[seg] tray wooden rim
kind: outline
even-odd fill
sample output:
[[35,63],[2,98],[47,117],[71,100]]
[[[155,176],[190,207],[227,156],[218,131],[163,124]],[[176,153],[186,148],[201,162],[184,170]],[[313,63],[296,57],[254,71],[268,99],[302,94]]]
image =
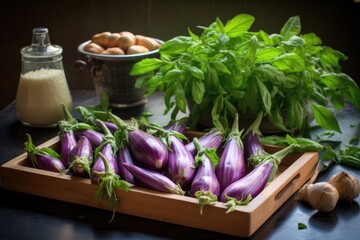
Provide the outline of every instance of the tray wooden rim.
[[[225,215],[226,209],[224,203],[217,202],[210,206],[205,207],[202,215],[200,215],[196,199],[188,196],[183,196],[136,187],[132,187],[129,191],[116,190],[119,201],[116,212],[142,217],[165,222],[243,237],[249,237],[287,200],[313,175],[318,159],[318,152],[305,152],[280,174],[255,198],[246,206],[238,206],[234,212]],[[1,184],[3,188],[68,202],[104,209],[111,210],[106,200],[94,202],[93,198],[96,192],[97,186],[88,179],[41,170],[26,166],[22,163],[27,160],[27,154],[23,153],[0,166],[0,172]],[[54,137],[37,147],[49,147],[59,143],[59,137]],[[272,152],[277,147],[267,146]],[[82,189],[81,194],[77,189]],[[182,213],[180,218],[178,213]]]

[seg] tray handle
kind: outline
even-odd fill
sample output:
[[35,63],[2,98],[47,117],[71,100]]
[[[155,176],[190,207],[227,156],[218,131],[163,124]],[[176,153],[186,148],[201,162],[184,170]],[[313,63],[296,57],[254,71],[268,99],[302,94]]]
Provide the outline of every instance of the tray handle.
[[296,187],[296,183],[300,180],[301,174],[299,173],[297,173],[280,191],[276,194],[274,198],[276,202],[283,200],[281,199],[285,199],[284,201],[290,197],[297,189]]

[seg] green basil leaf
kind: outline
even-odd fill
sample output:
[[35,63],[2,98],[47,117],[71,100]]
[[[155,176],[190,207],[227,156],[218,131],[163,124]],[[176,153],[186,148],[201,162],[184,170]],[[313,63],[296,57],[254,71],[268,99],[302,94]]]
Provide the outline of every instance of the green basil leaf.
[[246,53],[246,57],[249,61],[249,65],[251,65],[255,62],[256,58],[256,53],[258,45],[258,40],[255,35],[249,40],[249,44]]
[[269,47],[265,47],[267,48],[262,48],[257,51],[256,56],[256,62],[258,63],[262,63],[267,62],[272,60],[276,57],[282,54],[283,54],[283,50],[279,49],[281,48]]
[[199,36],[198,36],[194,33],[192,32],[190,28],[188,28],[188,31],[189,35],[193,40],[198,41],[199,40]]
[[289,46],[296,47],[301,47],[303,46],[305,42],[301,37],[296,36],[292,36],[286,41],[282,41],[282,44]]
[[281,30],[280,33],[283,36],[284,40],[288,40],[291,37],[295,35],[299,35],[301,30],[300,16],[294,16],[292,17],[290,17]]
[[347,58],[344,54],[339,51],[333,49],[329,47],[323,47],[322,51],[318,54],[321,56],[319,56],[321,64],[326,68],[328,68],[333,71],[333,68],[340,70],[341,68],[339,61],[341,60],[343,61],[347,59]]
[[318,124],[325,129],[330,130],[332,130],[341,133],[341,131],[337,120],[333,112],[327,108],[323,106],[312,104],[312,110],[314,114],[315,119]]
[[217,71],[227,74],[231,74],[231,72],[227,66],[220,61],[219,60],[215,60],[211,62],[211,66],[213,66]]
[[344,108],[345,107],[345,103],[343,97],[338,93],[334,93],[332,97],[331,98],[331,102],[333,105],[335,109],[340,110]]
[[224,25],[222,21],[221,22],[220,18],[216,18],[216,22],[215,20],[216,23],[215,28],[217,32],[224,32]]
[[276,67],[278,69],[285,72],[300,72],[305,70],[305,63],[303,58],[302,58],[298,55],[294,53],[286,53],[277,57],[272,61],[272,65]]
[[239,14],[226,23],[224,30],[225,33],[231,38],[239,37],[239,36],[243,35],[243,33],[250,29],[255,19],[253,16],[245,14]]
[[161,79],[157,76],[156,75],[152,77],[146,82],[146,93],[143,95],[146,97],[150,96],[158,87],[161,83]]
[[177,84],[173,84],[171,85],[165,90],[164,99],[165,106],[168,108],[169,108],[173,107],[169,104],[171,104],[171,97],[175,95],[176,85]]
[[161,56],[175,56],[179,54],[181,54],[187,51],[188,48],[193,45],[193,41],[192,37],[180,36],[169,40],[162,44],[159,50]]
[[199,80],[195,80],[193,81],[192,82],[192,89],[191,87],[192,93],[192,97],[195,103],[200,104],[202,101],[205,91],[205,86],[203,81]]
[[277,107],[275,110],[274,108],[268,116],[267,116],[271,123],[276,127],[281,130],[285,132],[290,132],[290,130],[285,126],[283,118],[280,113],[279,109]]
[[204,80],[204,72],[200,69],[194,66],[190,66],[186,67],[186,70],[190,72],[191,75],[197,79]]
[[258,89],[260,93],[264,107],[265,113],[269,113],[271,110],[272,103],[271,99],[271,95],[269,91],[265,85],[262,81],[258,79],[257,81]]
[[291,126],[295,126],[296,128],[301,129],[304,117],[304,112],[303,107],[300,102],[294,99],[291,99],[290,104],[290,108],[288,112],[288,117],[289,125]]
[[259,31],[259,35],[261,38],[266,44],[267,45],[272,46],[273,44],[273,42],[269,36],[265,31],[261,30]]
[[317,46],[322,44],[322,40],[314,33],[310,33],[306,34],[303,34],[301,37],[304,39],[306,47],[307,46]]
[[183,72],[182,70],[178,69],[173,69],[171,70],[166,72],[166,73],[163,78],[163,81],[166,82],[172,83],[172,84],[176,82],[180,79],[181,79]]
[[324,106],[327,106],[328,102],[327,98],[322,94],[320,93],[316,90],[312,91],[310,95],[311,95],[312,100],[313,100],[317,103]]
[[140,88],[146,85],[147,80],[148,80],[152,77],[148,75],[143,75],[139,77],[136,80],[135,84],[135,88]]
[[186,111],[186,103],[185,92],[181,85],[178,84],[175,91],[175,101],[176,105],[179,109],[181,112],[185,113]]
[[164,63],[163,61],[157,58],[146,58],[134,64],[129,74],[132,76],[142,75],[143,74],[149,73],[161,67]]
[[230,113],[231,117],[234,117],[236,115],[237,111],[236,107],[229,101],[226,99],[225,100],[225,106],[228,112]]

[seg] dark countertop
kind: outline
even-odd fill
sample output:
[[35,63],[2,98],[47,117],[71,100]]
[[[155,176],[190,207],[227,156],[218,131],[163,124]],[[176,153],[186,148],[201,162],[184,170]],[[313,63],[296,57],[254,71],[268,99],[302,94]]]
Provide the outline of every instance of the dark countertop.
[[[141,218],[117,213],[113,222],[109,223],[109,211],[59,201],[12,191],[0,188],[0,233],[1,239],[133,239],[240,239],[235,237]],[[339,203],[336,209],[330,213],[318,213],[307,204],[297,202],[294,195],[281,207],[254,233],[250,239],[358,239],[360,232],[360,196],[350,203]],[[23,147],[26,133],[31,133],[35,146],[57,135],[57,128],[33,128],[25,127],[17,120],[14,102],[0,112],[0,165],[8,161],[24,152]],[[337,134],[329,140],[340,140],[346,143],[354,136],[360,137],[360,114],[350,107],[346,110],[336,113],[344,134]],[[162,93],[156,93],[149,97],[149,103],[141,110],[154,113],[151,120],[160,124],[167,123],[168,117],[161,116],[164,110]],[[75,105],[94,105],[98,103],[94,91],[77,90],[72,92]],[[337,165],[333,165],[328,171],[319,175],[317,181],[327,181],[331,175],[344,170],[354,175],[360,180],[360,170]],[[298,230],[298,223],[304,223],[308,229]],[[127,114],[123,111],[117,114]]]

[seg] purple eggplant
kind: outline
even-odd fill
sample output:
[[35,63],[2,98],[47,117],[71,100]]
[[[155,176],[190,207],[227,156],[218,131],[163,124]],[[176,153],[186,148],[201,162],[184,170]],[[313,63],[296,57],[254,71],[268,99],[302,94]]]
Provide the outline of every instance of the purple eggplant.
[[263,155],[263,158],[260,164],[254,168],[251,172],[239,180],[231,184],[221,193],[220,200],[221,202],[225,202],[229,212],[233,211],[237,205],[245,205],[258,195],[265,187],[268,181],[272,181],[279,166],[281,162],[288,154],[293,152],[296,146],[295,144],[292,144],[287,147],[273,154],[269,155]]
[[124,146],[126,147],[120,147],[118,151],[117,160],[118,165],[119,169],[119,174],[121,178],[130,183],[135,184],[135,179],[133,175],[124,167],[122,166],[124,162],[125,163],[133,164],[132,156],[131,155],[128,146]]
[[129,143],[129,147],[133,155],[137,162],[139,162],[143,165],[150,169],[155,170],[159,170],[164,169],[168,162],[168,150],[164,143],[159,139],[141,130],[134,130],[128,132]]
[[39,149],[34,146],[31,136],[27,133],[27,141],[25,144],[25,151],[26,151],[31,162],[34,167],[40,169],[55,172],[62,173],[65,171],[65,167],[61,160],[59,159],[60,155],[52,149],[50,148],[43,148]]
[[90,142],[93,148],[94,149],[100,146],[100,145],[103,140],[104,134],[101,133],[94,130],[90,130],[88,129],[84,130],[80,129],[82,130],[78,130],[77,129],[76,134],[79,139],[81,136],[85,136]]
[[110,222],[114,219],[116,207],[118,201],[115,190],[116,188],[128,191],[129,188],[133,186],[133,185],[129,183],[124,180],[120,180],[120,179],[119,175],[115,173],[113,167],[109,164],[110,162],[100,151],[99,156],[100,160],[104,166],[104,170],[101,172],[99,172],[99,176],[98,181],[99,185],[98,189],[96,193],[95,200],[108,199],[109,203],[113,210],[112,218],[111,218],[109,222]]
[[[212,147],[218,148],[221,146],[223,139],[223,135],[220,130],[214,129],[198,139],[201,145],[205,148],[214,148]],[[195,156],[197,151],[195,145],[193,141],[188,143],[185,146],[192,155]]]
[[202,214],[203,207],[217,201],[217,198],[220,193],[220,184],[216,176],[214,167],[215,168],[219,160],[215,148],[210,149],[208,148],[203,148],[197,138],[194,138],[193,141],[196,147],[198,153],[195,158],[195,163],[197,166],[197,170],[195,175],[192,181],[190,189],[190,194],[198,199],[198,203],[200,207],[200,214]]
[[65,166],[66,167],[70,166],[69,165],[69,156],[71,151],[77,143],[73,129],[73,128],[78,122],[71,114],[65,105],[62,105],[63,109],[64,116],[64,120],[59,121],[58,123],[59,129],[59,133],[61,144],[61,160]]
[[129,144],[129,148],[133,157],[136,162],[145,167],[149,169],[156,170],[161,170],[165,168],[168,162],[168,150],[165,144],[159,139],[137,128],[126,123],[118,117],[109,112],[109,115],[112,120],[119,128],[127,138]]
[[104,121],[104,123],[110,131],[110,132],[115,133],[118,129],[118,128],[114,123],[106,121]]
[[185,134],[186,132],[185,124],[184,124],[182,120],[178,120],[180,121],[170,121],[164,128],[165,130],[169,130],[176,131],[182,134]]
[[238,124],[238,114],[236,114],[235,117],[232,129],[228,137],[228,141],[226,142],[225,147],[223,151],[218,165],[216,169],[216,175],[220,183],[222,192],[227,186],[243,177],[245,173],[245,162],[244,157],[243,144],[241,138],[242,131],[239,133]]
[[99,181],[100,173],[105,171],[105,167],[104,163],[99,155],[99,153],[103,153],[102,154],[107,160],[111,169],[116,173],[114,174],[119,174],[119,170],[116,157],[115,156],[117,153],[118,147],[115,139],[111,132],[109,130],[101,120],[100,123],[104,133],[104,137],[102,142],[99,147],[98,146],[95,150],[95,158],[94,163],[92,167],[92,172],[91,179],[95,181]]
[[70,153],[77,143],[74,132],[71,129],[69,132],[63,131],[60,138],[61,140],[61,160],[65,166],[66,167],[68,167],[70,163]]
[[157,190],[163,192],[172,193],[182,195],[184,195],[184,191],[182,190],[180,186],[177,185],[167,177],[164,175],[158,172],[151,170],[145,169],[135,165],[127,163],[123,163],[122,166],[124,167],[132,173],[138,181],[152,189]]
[[91,167],[93,159],[93,150],[90,141],[84,136],[82,136],[77,143],[70,153],[70,163],[69,167],[71,170],[73,175],[76,176],[86,177],[91,175],[90,170],[91,172]]
[[262,135],[259,129],[263,116],[263,112],[260,112],[255,120],[252,124],[248,129],[246,133],[245,144],[246,148],[245,149],[245,155],[248,161],[252,166],[256,166],[257,165],[261,162],[261,158],[266,155],[268,155],[268,153],[264,150],[263,146],[260,141],[260,136]]
[[194,158],[185,147],[183,143],[175,136],[170,136],[171,140],[170,149],[168,160],[168,163],[166,171],[168,177],[174,182],[180,185],[184,190],[192,180],[194,176],[196,171],[194,167]]

